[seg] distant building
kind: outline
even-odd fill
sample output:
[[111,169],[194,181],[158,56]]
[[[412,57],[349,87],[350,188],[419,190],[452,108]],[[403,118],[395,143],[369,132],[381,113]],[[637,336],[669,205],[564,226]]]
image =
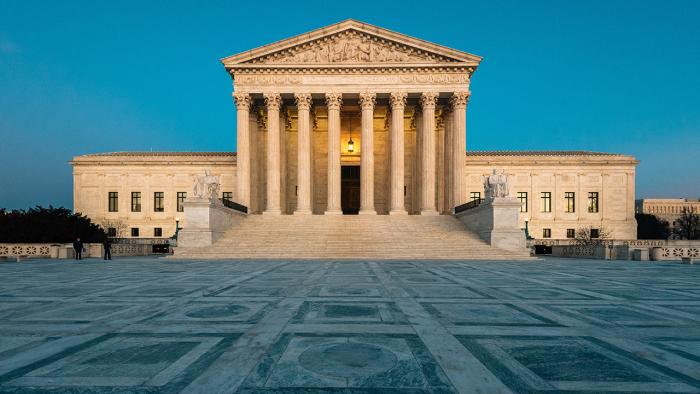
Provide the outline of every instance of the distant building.
[[639,199],[635,201],[635,212],[637,213],[652,214],[659,218],[668,222],[671,228],[676,228],[676,222],[685,209],[695,213],[700,213],[700,199],[670,198],[672,199]]

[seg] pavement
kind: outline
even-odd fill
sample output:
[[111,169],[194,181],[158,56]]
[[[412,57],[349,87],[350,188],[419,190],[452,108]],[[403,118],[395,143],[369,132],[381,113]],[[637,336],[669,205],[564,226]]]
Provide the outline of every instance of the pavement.
[[0,264],[0,393],[455,393],[623,393],[659,392],[700,393],[700,267],[671,262],[604,261],[548,258],[537,261],[357,261],[305,260],[240,261],[232,260],[186,261],[148,257],[136,257],[111,260],[40,260]]

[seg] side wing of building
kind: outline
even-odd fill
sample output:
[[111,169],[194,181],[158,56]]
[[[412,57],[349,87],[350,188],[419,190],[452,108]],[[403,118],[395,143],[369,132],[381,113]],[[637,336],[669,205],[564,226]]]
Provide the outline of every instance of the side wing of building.
[[236,173],[236,154],[229,152],[117,152],[77,156],[71,162],[73,170],[74,211],[84,214],[107,229],[112,228],[120,232],[116,236],[125,237],[156,238],[172,236],[175,232],[176,220],[180,219],[180,228],[185,226],[180,204],[192,188],[195,175],[202,175],[206,169],[221,178],[221,197],[233,196]]
[[468,152],[466,160],[466,191],[470,197],[476,198],[477,194],[484,195],[483,176],[489,174],[493,169],[502,170],[510,177],[510,195],[521,199],[520,225],[524,228],[527,219],[530,235],[536,238],[564,239],[571,236],[573,231],[581,227],[606,228],[615,239],[636,239],[637,227],[635,216],[635,180],[637,161],[634,157],[616,154],[578,151],[523,151],[506,151],[502,152]]

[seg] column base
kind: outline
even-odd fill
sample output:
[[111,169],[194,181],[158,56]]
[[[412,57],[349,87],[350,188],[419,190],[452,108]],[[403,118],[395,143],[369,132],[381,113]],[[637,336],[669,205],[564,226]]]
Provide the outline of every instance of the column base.
[[329,210],[324,212],[325,215],[343,215],[342,210]]
[[360,215],[377,215],[377,212],[373,209],[366,209],[362,210],[362,209],[357,213]]
[[408,213],[406,210],[400,209],[398,210],[391,210],[389,213],[389,215],[393,215],[398,216],[408,215]]
[[430,209],[425,209],[427,210],[422,210],[420,211],[420,215],[425,216],[437,216],[440,214],[436,211],[438,210]]

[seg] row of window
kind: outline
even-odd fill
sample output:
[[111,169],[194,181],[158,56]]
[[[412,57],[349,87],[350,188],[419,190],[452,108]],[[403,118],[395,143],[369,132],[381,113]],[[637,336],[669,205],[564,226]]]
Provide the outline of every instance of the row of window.
[[[154,192],[153,199],[154,212],[164,212],[165,208],[165,192]],[[131,192],[131,212],[141,212],[142,206],[142,196],[141,192]],[[119,198],[118,192],[108,192],[108,212],[118,212],[119,206],[118,200]],[[183,203],[187,196],[187,192],[176,192],[176,200],[177,212],[184,212]],[[228,200],[232,200],[232,192],[223,192],[223,199]]]
[[[542,237],[545,238],[551,238],[552,236],[552,232],[550,228],[543,228],[543,233]],[[575,238],[576,236],[576,230],[574,229],[567,229],[566,232],[566,238]],[[600,234],[599,229],[590,229],[590,238],[599,238]]]
[[[540,192],[540,212],[547,213],[551,212],[552,194],[551,192]],[[564,208],[566,213],[575,213],[575,203],[576,197],[575,192],[564,192]],[[588,213],[595,213],[599,212],[599,192],[588,192]],[[528,192],[517,192],[517,197],[520,202],[520,212],[528,212]],[[481,199],[481,192],[470,192],[470,200],[472,201]]]
[[[107,230],[107,236],[110,237],[116,237],[117,235],[117,229],[113,227],[108,227]],[[154,228],[153,229],[153,236],[156,237],[162,237],[163,233],[162,228],[158,227]],[[132,237],[138,237],[140,236],[140,232],[139,228],[135,227],[131,227],[130,232]]]

